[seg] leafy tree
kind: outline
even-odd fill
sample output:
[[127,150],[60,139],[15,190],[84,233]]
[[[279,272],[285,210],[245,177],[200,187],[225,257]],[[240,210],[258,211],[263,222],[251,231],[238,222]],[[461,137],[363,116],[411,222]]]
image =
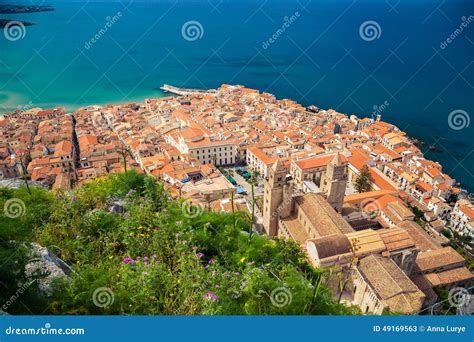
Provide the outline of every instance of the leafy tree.
[[371,181],[371,176],[367,165],[364,165],[360,173],[355,182],[355,189],[360,193],[366,192],[370,190],[371,185],[370,184],[372,180]]

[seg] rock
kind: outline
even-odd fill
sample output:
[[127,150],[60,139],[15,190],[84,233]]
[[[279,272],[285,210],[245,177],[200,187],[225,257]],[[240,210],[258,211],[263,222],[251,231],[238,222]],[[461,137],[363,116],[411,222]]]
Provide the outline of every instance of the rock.
[[48,296],[52,294],[52,284],[55,279],[61,278],[68,279],[68,275],[70,274],[71,270],[67,264],[52,253],[46,248],[35,243],[31,243],[31,261],[25,265],[25,275],[30,279],[37,279],[39,291]]

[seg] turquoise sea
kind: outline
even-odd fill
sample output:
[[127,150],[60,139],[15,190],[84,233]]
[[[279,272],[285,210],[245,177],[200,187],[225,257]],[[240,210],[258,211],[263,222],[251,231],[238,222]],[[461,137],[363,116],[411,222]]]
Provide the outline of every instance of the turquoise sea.
[[[141,100],[145,97],[164,95],[157,89],[164,83],[187,87],[214,88],[223,83],[241,84],[273,93],[279,98],[292,98],[306,105],[314,104],[322,108],[334,108],[341,112],[367,117],[380,112],[384,120],[395,124],[413,136],[435,146],[439,151],[427,152],[427,157],[442,162],[445,171],[461,182],[464,187],[474,192],[474,123],[469,123],[474,111],[474,2],[469,0],[219,0],[93,1],[3,0],[2,3],[52,5],[56,11],[39,13],[0,15],[0,19],[24,20],[35,23],[21,32],[22,39],[11,41],[0,35],[0,112],[17,108],[63,106],[71,110],[81,105]],[[454,110],[456,119],[465,119],[449,125],[449,116]],[[190,26],[189,31],[182,30],[186,23]]]

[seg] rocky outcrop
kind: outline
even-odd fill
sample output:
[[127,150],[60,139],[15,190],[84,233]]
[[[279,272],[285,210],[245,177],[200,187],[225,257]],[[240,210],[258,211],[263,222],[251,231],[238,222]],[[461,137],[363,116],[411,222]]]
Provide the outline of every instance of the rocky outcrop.
[[53,290],[52,287],[53,280],[60,278],[67,279],[71,271],[70,267],[66,263],[51,252],[46,248],[35,243],[31,243],[31,260],[25,265],[25,275],[31,280],[37,279],[36,280],[38,284],[38,289],[45,295],[51,295]]

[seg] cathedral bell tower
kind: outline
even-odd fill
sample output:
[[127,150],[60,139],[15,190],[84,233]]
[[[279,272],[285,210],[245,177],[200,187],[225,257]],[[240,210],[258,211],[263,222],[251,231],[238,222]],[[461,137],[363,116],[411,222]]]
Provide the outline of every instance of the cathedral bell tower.
[[339,153],[337,153],[331,162],[327,165],[326,173],[322,176],[320,186],[321,191],[326,194],[326,199],[331,206],[339,213],[343,212],[342,211],[343,202],[347,183],[346,168],[346,163],[343,163]]
[[279,159],[273,165],[269,171],[268,180],[265,181],[264,190],[263,215],[263,225],[268,236],[278,236],[278,223],[280,217],[286,217],[291,214],[292,198],[292,185],[288,176],[289,168],[283,164]]

